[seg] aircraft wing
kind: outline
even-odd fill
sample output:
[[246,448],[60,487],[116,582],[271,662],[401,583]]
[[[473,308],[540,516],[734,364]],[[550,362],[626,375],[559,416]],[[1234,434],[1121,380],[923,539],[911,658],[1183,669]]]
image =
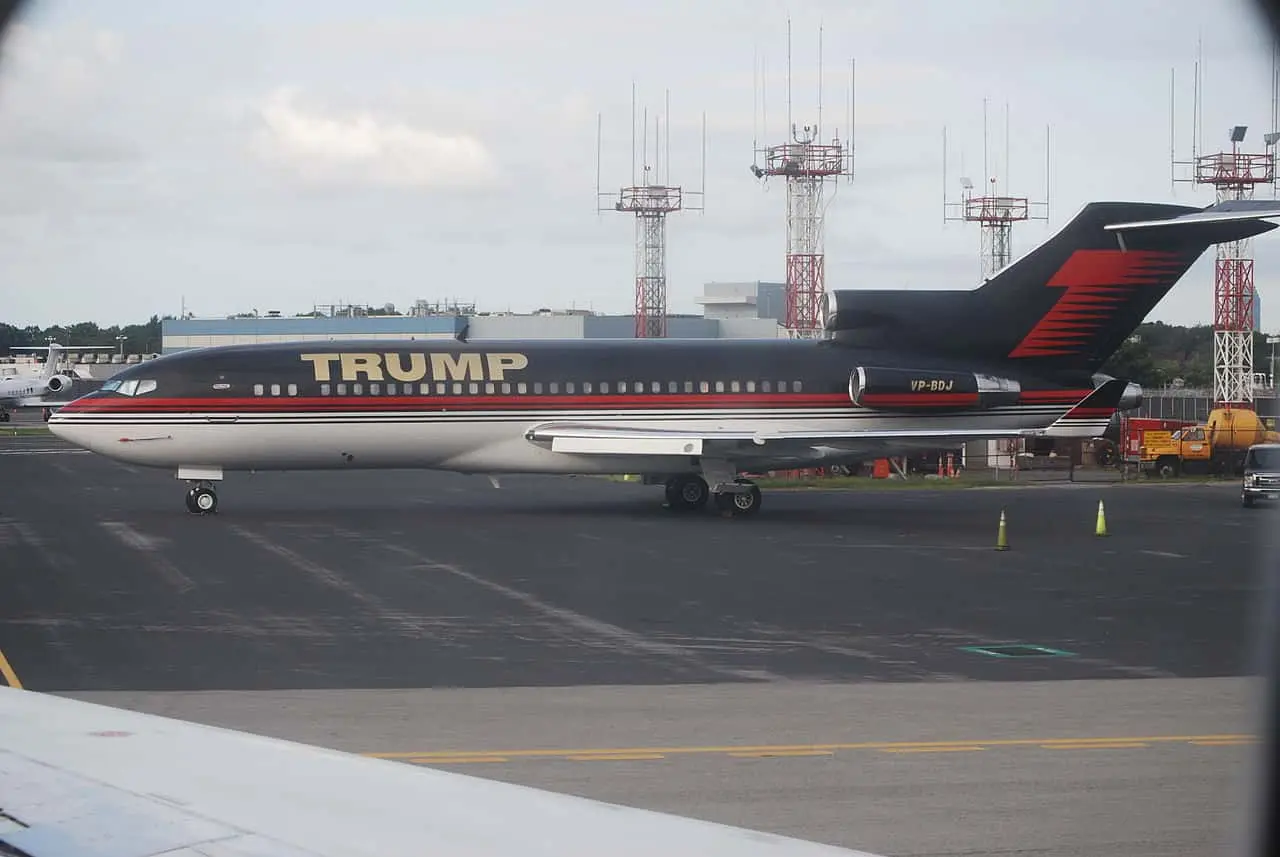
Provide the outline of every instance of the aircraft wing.
[[1030,437],[1094,437],[1104,432],[1128,385],[1125,380],[1113,379],[1103,383],[1051,425],[1041,429],[900,429],[854,429],[837,431],[779,430],[767,428],[712,428],[687,430],[623,426],[600,423],[552,422],[531,428],[526,434],[528,441],[550,443],[551,451],[578,454],[625,455],[723,455],[729,457],[767,454],[770,449],[856,442],[891,445],[894,441],[939,442]]
[[87,855],[119,857],[375,857],[439,855],[443,857],[565,857],[701,855],[825,857],[871,857],[860,852],[585,799],[387,760],[377,759],[0,686],[0,853],[24,857]]
[[55,410],[60,408],[69,402],[67,401],[47,401],[39,397],[24,397],[24,398],[12,400],[10,407],[23,408],[49,408]]

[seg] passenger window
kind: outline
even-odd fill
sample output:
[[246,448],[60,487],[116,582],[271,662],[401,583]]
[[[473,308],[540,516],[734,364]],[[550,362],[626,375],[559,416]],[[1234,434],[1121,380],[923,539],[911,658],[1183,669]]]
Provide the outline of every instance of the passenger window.
[[344,383],[340,383],[336,386],[337,394],[343,396],[347,395],[347,385]]
[[756,392],[756,386],[754,381],[746,381],[746,393],[752,393]]
[[496,390],[494,382],[486,382],[485,387],[485,393],[488,395],[494,395]]
[[376,383],[370,383],[369,387],[369,391],[371,395],[377,395],[380,393],[380,389],[381,385],[375,382]]
[[591,382],[583,382],[583,390],[584,394],[592,394],[593,390],[593,386]]
[[798,380],[792,382],[792,391],[798,393],[802,391],[802,382]]
[[657,394],[661,393],[661,382],[657,381],[652,381],[650,388],[652,393]]
[[[427,382],[422,382],[419,386],[419,395],[430,395],[430,384]],[[406,388],[407,390],[410,388]]]
[[734,393],[740,393],[740,382],[735,380],[730,382],[730,391]]
[[761,391],[765,393],[770,393],[772,389],[772,383],[766,380],[761,382]]
[[469,395],[477,395],[479,392],[479,384],[475,382],[470,382],[468,385],[468,391]]
[[625,381],[617,383],[617,391],[619,394],[623,394],[627,392],[627,385]]
[[783,393],[787,392],[787,385],[785,381],[779,381],[777,385],[777,390],[779,393]]
[[447,392],[447,384],[444,382],[436,382],[436,395],[445,395]]
[[535,395],[539,395],[543,393],[543,382],[533,382],[533,392]]
[[694,385],[692,381],[685,381],[683,384],[683,393],[690,394],[694,392]]
[[452,395],[462,395],[463,391],[463,387],[462,383],[458,382],[454,382],[452,385]]
[[715,393],[723,393],[725,389],[724,381],[716,381],[715,384]]
[[287,387],[287,392],[289,396],[298,396],[298,387],[295,383],[290,383]]
[[363,395],[363,383],[354,383],[352,387],[353,396],[354,395],[358,396]]
[[565,393],[571,395],[575,394],[576,387],[574,382],[566,382],[565,387]]
[[517,382],[517,394],[523,395],[527,393],[527,382]]
[[279,396],[281,393],[281,386],[278,383],[270,385],[270,394],[273,396]]
[[397,394],[397,384],[393,382],[386,383],[386,391],[387,395],[393,396]]
[[504,395],[510,395],[512,391],[512,386],[510,382],[503,382],[501,385],[501,393]]
[[559,394],[559,382],[550,382],[548,386],[550,394]]
[[710,389],[708,381],[700,381],[699,384],[699,391],[704,394],[709,392]]
[[154,391],[157,387],[157,382],[154,380],[142,380],[138,382],[136,395],[142,395]]
[[331,385],[328,383],[322,383],[320,386],[320,392],[322,396],[331,396]]
[[[253,391],[255,396],[260,396],[264,395],[264,385],[260,383],[253,385]],[[131,385],[136,386],[136,382],[124,382],[121,387],[121,392],[131,396],[132,391],[126,392],[124,387]]]
[[632,383],[632,389],[634,393],[644,393],[645,386],[643,382],[636,381]]

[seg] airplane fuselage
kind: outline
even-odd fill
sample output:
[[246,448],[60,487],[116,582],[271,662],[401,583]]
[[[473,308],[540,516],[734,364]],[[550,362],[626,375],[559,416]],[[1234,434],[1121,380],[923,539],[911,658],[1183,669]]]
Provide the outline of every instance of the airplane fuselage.
[[[947,432],[958,427],[999,430],[1044,427],[1090,391],[1087,377],[1067,385],[1033,377],[1016,377],[1022,392],[1006,403],[983,409],[968,406],[950,373],[982,371],[1002,377],[1018,374],[1008,367],[961,365],[935,358],[861,350],[826,341],[629,340],[486,342],[369,340],[208,348],[168,355],[120,374],[100,390],[65,407],[51,421],[52,430],[75,443],[119,460],[156,467],[202,466],[233,470],[428,468],[490,473],[586,473],[667,472],[697,469],[687,456],[581,455],[557,452],[526,439],[529,430],[552,421],[685,431],[760,428],[782,431],[826,433],[911,426]],[[908,366],[922,371],[903,388],[920,401],[914,409],[859,407],[851,397],[851,373],[859,366]],[[883,444],[844,442],[814,448],[800,458],[834,463],[882,449]],[[751,461],[752,467],[798,466],[794,451],[773,460],[765,453]]]

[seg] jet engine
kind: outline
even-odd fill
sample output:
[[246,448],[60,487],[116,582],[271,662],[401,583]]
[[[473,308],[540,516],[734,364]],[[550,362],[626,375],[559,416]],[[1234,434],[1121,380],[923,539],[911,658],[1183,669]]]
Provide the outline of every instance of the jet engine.
[[856,367],[850,375],[849,390],[851,401],[859,407],[887,410],[925,410],[985,408],[1016,404],[1021,392],[1020,384],[1014,380],[976,373],[935,370],[882,367]]
[[73,384],[73,380],[66,375],[56,374],[49,378],[46,383],[48,392],[55,394],[63,392],[71,388]]

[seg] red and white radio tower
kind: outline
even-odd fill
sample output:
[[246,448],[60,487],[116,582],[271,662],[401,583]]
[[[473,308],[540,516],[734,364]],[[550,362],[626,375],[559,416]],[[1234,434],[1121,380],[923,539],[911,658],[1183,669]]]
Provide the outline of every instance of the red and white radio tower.
[[[1014,223],[1029,220],[1048,220],[1049,212],[1048,194],[1049,168],[1048,129],[1046,125],[1045,202],[1031,202],[1028,198],[1000,195],[997,176],[990,174],[987,152],[987,99],[983,100],[983,174],[989,187],[985,194],[975,194],[975,183],[968,177],[961,177],[961,200],[954,203],[947,201],[947,129],[943,127],[943,211],[944,223],[955,220],[976,223],[980,226],[980,272],[983,280],[992,277],[1012,261],[1012,228]],[[1009,154],[1009,112],[1006,104],[1005,153],[1003,177],[1007,187],[1010,169]]]
[[[1217,407],[1251,407],[1255,396],[1254,376],[1255,286],[1251,239],[1217,244],[1214,283],[1214,402]],[[1280,135],[1276,130],[1277,106],[1280,102],[1277,73],[1277,58],[1273,52],[1272,131],[1264,135],[1265,153],[1242,153],[1240,145],[1246,136],[1247,126],[1237,125],[1229,130],[1230,150],[1203,155],[1203,124],[1201,115],[1203,98],[1202,64],[1198,57],[1194,67],[1192,123],[1192,158],[1188,161],[1177,161],[1174,154],[1174,115],[1175,79],[1171,70],[1170,137],[1171,181],[1213,186],[1217,202],[1252,198],[1258,186],[1276,184],[1275,147]]]
[[817,123],[796,128],[791,116],[791,23],[787,20],[787,124],[791,142],[762,148],[753,140],[755,159],[751,169],[757,178],[784,177],[787,191],[786,328],[794,338],[813,338],[822,334],[821,310],[825,293],[824,238],[824,189],[828,182],[834,183],[842,175],[852,180],[854,164],[853,133],[854,111],[853,89],[855,65],[850,61],[850,94],[848,108],[849,143],[841,142],[837,128],[829,143],[822,143],[822,31],[819,27],[818,61]]
[[[645,109],[641,126],[640,183],[636,179],[636,115],[635,88],[633,84],[632,97],[632,184],[615,194],[602,194],[600,188],[600,169],[602,117],[598,114],[596,195],[597,211],[612,210],[634,214],[636,226],[635,247],[635,284],[634,337],[639,338],[664,338],[667,334],[666,220],[668,214],[682,210],[703,211],[706,167],[706,121],[704,112],[702,122],[702,190],[686,191],[669,183],[670,161],[670,93],[666,93],[665,120],[661,125],[657,115],[654,120],[654,146],[651,161],[648,145],[648,117]],[[613,203],[602,209],[600,201],[605,195]],[[665,141],[665,164],[660,160]],[[692,198],[697,204],[687,204]]]

